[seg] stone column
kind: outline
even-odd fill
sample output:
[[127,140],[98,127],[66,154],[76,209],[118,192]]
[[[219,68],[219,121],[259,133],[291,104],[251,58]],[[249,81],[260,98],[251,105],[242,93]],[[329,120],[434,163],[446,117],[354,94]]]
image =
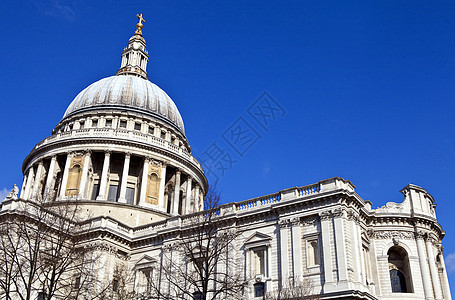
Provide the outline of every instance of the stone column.
[[55,168],[57,160],[57,158],[54,154],[54,156],[52,156],[50,164],[46,181],[45,190],[45,197],[47,198],[53,195],[52,194],[51,192],[55,183]]
[[292,220],[291,233],[292,239],[292,243],[293,271],[294,279],[301,283],[302,277],[302,261],[301,238],[301,233],[300,222],[299,218],[293,218]]
[[36,200],[40,199],[42,196],[40,193],[41,179],[44,169],[43,161],[41,158],[38,163],[37,172],[35,178],[33,189],[32,197],[35,198],[36,198]]
[[140,205],[144,205],[146,202],[146,195],[148,176],[148,171],[150,160],[150,158],[146,157],[144,159],[142,176],[141,181],[140,197],[138,203]]
[[28,178],[26,174],[24,176],[22,185],[20,194],[19,198],[25,199],[25,190],[27,182],[27,178]]
[[199,196],[200,186],[196,184],[195,190],[194,205],[193,212],[197,212],[199,211],[198,207],[199,209]]
[[103,164],[102,174],[100,182],[100,187],[99,194],[96,199],[97,200],[106,200],[106,193],[108,181],[108,176],[110,163],[110,159],[111,151],[105,151],[105,156]]
[[126,193],[128,177],[130,161],[131,153],[126,153],[125,156],[123,170],[122,174],[120,190],[120,194],[117,202],[126,203]]
[[185,208],[184,213],[186,214],[190,213],[191,196],[192,188],[192,180],[190,176],[189,175],[186,184],[186,193]]
[[427,263],[424,241],[425,233],[423,232],[417,232],[416,234],[417,252],[418,250],[419,261],[424,292],[425,299],[433,298],[433,294],[431,285],[431,281],[429,271],[429,267]]
[[331,251],[330,233],[331,219],[331,215],[330,211],[324,211],[320,213],[322,245],[323,254],[324,276],[324,292],[330,291],[330,286],[333,285],[333,271]]
[[27,181],[24,195],[24,199],[29,200],[30,198],[31,191],[32,187],[32,183],[34,178],[34,170],[33,166],[30,166],[29,171],[27,177]]
[[281,283],[283,287],[288,284],[289,276],[289,270],[288,249],[288,220],[281,220],[279,221],[280,233],[280,247],[281,269]]
[[338,275],[339,281],[347,281],[348,279],[347,267],[346,250],[346,242],[344,228],[344,221],[343,210],[340,208],[333,210],[334,222],[334,228],[335,238],[337,265]]
[[166,175],[166,164],[163,162],[161,166],[161,175],[160,182],[159,193],[158,206],[164,210],[166,209],[165,207],[164,198]]
[[86,150],[84,160],[81,177],[79,188],[79,198],[86,199],[85,191],[87,183],[88,173],[91,157],[91,152],[90,150]]
[[67,183],[68,179],[69,167],[71,162],[72,156],[72,154],[71,153],[67,153],[67,155],[64,170],[62,180],[59,197],[61,198],[65,197]]
[[441,251],[441,253],[438,254],[443,273],[443,280],[442,285],[444,297],[444,299],[451,299],[450,285],[449,285],[447,273],[443,256]]
[[180,191],[180,187],[181,171],[177,169],[176,174],[174,197],[174,200],[172,206],[173,210],[172,211],[175,216],[176,214],[177,216],[179,207]]
[[436,258],[433,251],[433,244],[430,236],[428,236],[426,240],[426,244],[428,260],[429,261],[431,277],[433,284],[433,288],[436,300],[443,299],[442,296],[442,292],[439,277],[438,271],[436,266],[435,259]]

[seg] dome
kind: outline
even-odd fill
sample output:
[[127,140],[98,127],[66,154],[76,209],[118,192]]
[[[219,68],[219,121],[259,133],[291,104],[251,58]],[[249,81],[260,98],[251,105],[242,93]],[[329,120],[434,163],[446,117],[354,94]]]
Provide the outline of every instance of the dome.
[[96,109],[106,109],[113,108],[118,109],[139,111],[151,115],[156,118],[160,119],[173,125],[184,134],[184,126],[182,118],[175,104],[172,100],[161,88],[147,80],[140,77],[128,75],[122,75],[120,76],[113,76],[102,79],[92,84],[79,93],[69,106],[64,114],[63,119],[78,112]]

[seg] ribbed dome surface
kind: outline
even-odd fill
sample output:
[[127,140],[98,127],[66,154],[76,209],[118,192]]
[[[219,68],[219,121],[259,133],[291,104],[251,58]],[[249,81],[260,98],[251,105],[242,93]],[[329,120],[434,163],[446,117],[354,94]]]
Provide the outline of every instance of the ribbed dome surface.
[[155,115],[159,118],[164,119],[172,123],[176,126],[184,133],[184,126],[182,118],[175,104],[172,100],[164,91],[154,84],[147,80],[134,76],[123,76],[113,76],[102,79],[92,84],[79,93],[69,106],[66,111],[63,117],[64,118],[76,112],[89,109],[114,108],[140,110],[149,114]]

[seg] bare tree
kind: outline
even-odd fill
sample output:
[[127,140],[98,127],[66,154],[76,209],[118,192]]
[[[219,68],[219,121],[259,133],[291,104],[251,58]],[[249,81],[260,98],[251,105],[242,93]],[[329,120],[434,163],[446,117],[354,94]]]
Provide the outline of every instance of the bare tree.
[[278,290],[266,293],[264,299],[269,300],[302,300],[300,299],[313,300],[320,299],[319,295],[315,293],[314,288],[314,284],[309,278],[305,277],[302,279],[291,278],[287,281],[284,281],[282,285]]
[[35,299],[38,294],[39,299],[47,300],[54,299],[69,299],[82,298],[82,293],[89,293],[94,287],[93,274],[97,258],[85,243],[82,234],[84,230],[80,208],[76,201],[47,202],[43,200],[29,201],[18,199],[1,205],[9,204],[9,208],[0,212],[0,296],[5,299],[20,299],[24,300]]
[[235,241],[242,234],[233,221],[223,217],[224,211],[219,209],[220,201],[220,195],[212,188],[208,192],[204,200],[205,211],[183,217],[181,230],[177,236],[162,250],[159,270],[147,276],[148,284],[148,291],[144,293],[153,299],[199,299],[204,300],[224,298],[238,299],[242,298],[243,290],[247,283],[243,275],[243,266],[235,255]]

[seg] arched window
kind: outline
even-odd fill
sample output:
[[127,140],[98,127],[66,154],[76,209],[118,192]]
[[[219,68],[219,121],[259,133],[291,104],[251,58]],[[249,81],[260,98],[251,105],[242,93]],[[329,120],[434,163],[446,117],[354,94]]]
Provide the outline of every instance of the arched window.
[[412,292],[412,285],[411,274],[409,264],[409,260],[407,252],[401,247],[397,246],[394,246],[389,249],[388,253],[389,275],[390,275],[391,287],[393,293],[408,293]]
[[396,269],[392,269],[388,272],[390,273],[390,277],[392,290],[393,293],[405,293],[407,292],[406,281],[405,277],[402,272]]
[[67,196],[76,196],[78,193],[80,182],[81,177],[82,173],[82,169],[80,165],[78,164],[74,164],[69,170],[68,175],[67,188],[65,194]]
[[147,193],[146,202],[149,203],[157,205],[158,204],[159,188],[160,179],[156,173],[152,173],[148,176],[147,187]]

